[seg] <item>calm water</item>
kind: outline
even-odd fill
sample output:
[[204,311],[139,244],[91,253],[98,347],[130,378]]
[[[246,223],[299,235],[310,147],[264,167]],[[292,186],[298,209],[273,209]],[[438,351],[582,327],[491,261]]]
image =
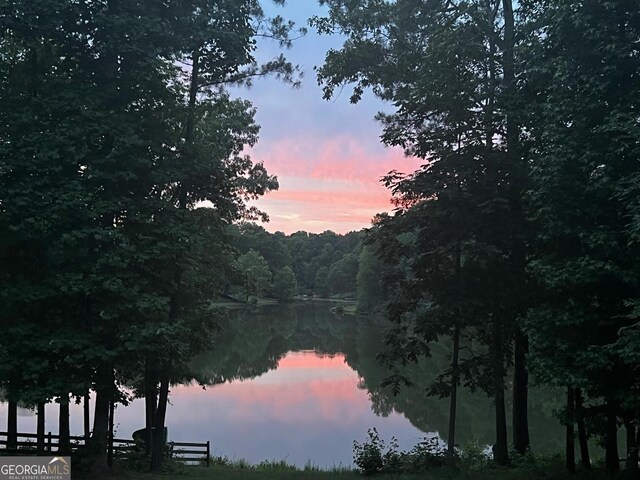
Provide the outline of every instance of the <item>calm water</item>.
[[[177,386],[172,389],[167,421],[170,439],[177,441],[211,441],[214,454],[256,463],[266,459],[287,461],[302,466],[308,463],[320,466],[351,465],[353,440],[365,440],[367,428],[375,427],[385,442],[395,435],[403,449],[409,449],[427,435],[447,434],[448,401],[425,397],[424,389],[434,377],[449,362],[446,347],[435,347],[433,357],[407,369],[406,373],[415,384],[396,397],[378,386],[387,373],[377,364],[376,355],[382,348],[382,327],[371,320],[337,316],[331,313],[327,304],[304,304],[290,307],[269,307],[258,312],[236,311],[224,323],[215,350],[198,357],[193,362],[206,388],[197,384]],[[459,402],[457,443],[462,446],[471,442],[487,445],[494,441],[492,402],[482,394],[473,394],[463,390]],[[562,452],[562,431],[551,411],[560,406],[555,392],[537,391],[531,391],[531,432],[533,448],[537,451]],[[132,432],[144,426],[144,400],[134,400],[130,405],[116,409],[117,437],[129,439]],[[32,411],[21,409],[18,428],[22,432],[35,432],[36,420]],[[82,407],[72,405],[71,420],[72,434],[82,434]],[[52,405],[47,410],[47,431],[57,432],[57,411]],[[0,404],[0,425],[6,425],[6,406]]]

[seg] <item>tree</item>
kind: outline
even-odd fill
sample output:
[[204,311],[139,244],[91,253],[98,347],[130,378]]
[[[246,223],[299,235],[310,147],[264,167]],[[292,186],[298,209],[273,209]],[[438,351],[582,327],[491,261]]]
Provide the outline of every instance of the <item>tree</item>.
[[236,263],[236,267],[242,278],[246,290],[248,302],[250,295],[259,296],[265,291],[271,282],[272,276],[266,261],[259,253],[251,249],[245,254],[239,257]]
[[635,54],[640,22],[637,5],[627,2],[560,1],[556,2],[523,2],[523,13],[536,34],[529,48],[525,89],[531,100],[531,116],[526,123],[533,145],[531,201],[538,234],[530,267],[541,291],[540,299],[528,314],[528,328],[532,341],[533,366],[538,377],[548,382],[584,391],[590,404],[584,413],[598,417],[593,426],[605,440],[607,468],[613,473],[619,469],[617,439],[618,422],[624,423],[633,439],[633,419],[638,413],[634,392],[638,385],[637,364],[626,355],[624,345],[637,327],[637,314],[633,312],[633,300],[638,292],[637,247],[632,227],[637,205],[633,180],[638,177],[638,139],[640,134],[636,118],[640,64]]
[[287,302],[293,300],[297,287],[297,283],[292,269],[289,266],[285,267],[277,273],[274,279],[274,295],[282,302]]
[[314,289],[314,293],[324,298],[328,297],[330,290],[328,280],[328,268],[325,266],[321,266],[317,271],[315,276]]
[[383,278],[386,275],[384,262],[380,261],[372,246],[366,245],[361,250],[358,261],[358,269],[356,281],[356,296],[358,304],[358,310],[364,312],[374,311],[382,306],[386,300],[387,295],[384,287]]
[[331,293],[354,294],[356,289],[356,280],[358,265],[358,258],[356,253],[350,253],[345,255],[339,260],[331,264],[328,275],[327,280],[329,287]]
[[[406,154],[425,159],[424,167],[407,177],[392,171],[384,182],[393,191],[400,209],[396,217],[407,215],[410,220],[384,220],[380,225],[380,235],[390,238],[395,233],[417,232],[417,259],[411,265],[412,276],[403,284],[404,292],[389,310],[399,324],[412,318],[423,319],[425,304],[447,316],[448,331],[454,338],[450,385],[457,385],[459,374],[457,343],[461,326],[474,317],[479,334],[490,354],[483,366],[491,383],[481,382],[496,402],[496,442],[493,455],[498,463],[509,463],[504,394],[506,367],[511,361],[511,344],[517,318],[524,312],[525,269],[525,238],[522,194],[525,189],[523,161],[517,149],[518,132],[515,76],[513,7],[509,1],[481,0],[469,2],[445,1],[416,2],[407,0],[394,2],[358,1],[349,3],[328,0],[329,17],[314,19],[314,25],[323,33],[340,32],[348,37],[341,50],[330,50],[318,74],[327,99],[346,83],[355,84],[351,101],[358,102],[367,87],[377,96],[394,104],[394,113],[377,115],[383,126],[382,140],[385,144],[402,147]],[[426,326],[405,344],[417,346],[404,351],[391,339],[393,348],[412,357],[426,351],[425,344],[445,331]],[[522,381],[522,368],[515,368],[521,379],[514,383],[526,391],[526,378]],[[455,421],[455,388],[451,388],[452,398],[452,417]],[[398,326],[398,336],[417,327]],[[518,420],[520,435],[526,440],[526,431]],[[449,457],[453,462],[453,441],[451,437]],[[517,415],[525,414],[519,401]],[[516,355],[516,361],[522,362],[525,355]],[[438,284],[429,278],[446,280]]]
[[268,232],[261,226],[254,223],[245,222],[238,225],[234,225],[230,226],[233,244],[241,253],[245,253],[252,248],[263,256],[269,265],[273,274],[292,264],[291,255],[286,244],[286,236],[280,232],[272,234]]
[[293,270],[289,267],[285,267],[280,271],[278,272],[274,278],[274,287],[273,285],[274,295],[282,302],[292,301],[296,293],[297,284]]
[[[14,2],[1,6],[0,79],[2,86],[0,140],[1,158],[0,257],[8,262],[0,280],[2,300],[7,300],[2,319],[9,334],[3,337],[0,380],[12,398],[42,403],[56,397],[84,395],[91,386],[96,392],[94,427],[89,443],[95,474],[105,470],[109,407],[119,397],[118,384],[131,375],[136,365],[158,365],[148,383],[158,394],[153,426],[163,430],[170,380],[184,375],[185,361],[203,345],[192,333],[207,324],[206,301],[230,262],[223,227],[236,220],[263,217],[260,211],[245,204],[277,186],[277,180],[243,154],[244,145],[256,143],[258,130],[250,103],[231,99],[222,86],[228,83],[247,83],[257,76],[272,74],[296,84],[296,69],[281,56],[260,66],[253,57],[255,35],[269,36],[287,46],[292,25],[278,17],[269,22],[257,2],[125,2],[77,3],[61,1]],[[158,469],[164,446],[157,435],[152,463]],[[206,201],[210,209],[195,208]],[[188,72],[179,66],[191,62]]]

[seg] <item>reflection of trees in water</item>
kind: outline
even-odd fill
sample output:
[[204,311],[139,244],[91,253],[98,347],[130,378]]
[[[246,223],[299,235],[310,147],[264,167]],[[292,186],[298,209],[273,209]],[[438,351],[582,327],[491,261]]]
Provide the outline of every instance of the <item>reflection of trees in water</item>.
[[[380,326],[369,323],[364,320],[358,323],[357,361],[353,361],[354,357],[347,355],[347,362],[362,378],[360,386],[368,391],[372,402],[372,409],[378,415],[388,415],[392,409],[402,414],[417,428],[425,432],[438,432],[445,440],[448,424],[449,400],[425,395],[426,391],[438,373],[448,368],[450,362],[449,355],[450,349],[445,345],[433,345],[431,350],[432,356],[428,358],[421,358],[417,364],[411,364],[403,367],[401,372],[412,382],[412,386],[403,388],[398,396],[394,396],[389,389],[380,387],[383,380],[389,373],[376,361],[376,356],[384,347]],[[488,445],[495,442],[493,406],[492,400],[482,393],[459,389],[457,425],[457,443],[461,446],[475,441]],[[550,390],[532,389],[530,393],[530,432],[532,440],[532,447],[538,452],[561,452],[563,447],[563,432],[558,420],[553,416],[553,411],[561,406],[561,394]]]
[[[413,382],[413,386],[403,388],[398,396],[393,396],[388,389],[379,386],[388,373],[375,358],[385,347],[383,342],[382,325],[368,319],[333,315],[327,305],[305,304],[264,308],[257,311],[233,311],[224,322],[216,342],[217,348],[194,359],[193,364],[199,374],[200,381],[207,384],[254,378],[276,368],[280,359],[289,351],[311,350],[328,355],[343,353],[349,366],[360,375],[359,388],[366,389],[371,399],[373,412],[380,416],[388,416],[393,410],[403,414],[414,426],[425,432],[441,432],[444,437],[447,430],[449,400],[426,396],[425,391],[437,374],[448,367],[450,349],[443,345],[433,345],[431,358],[422,358],[419,363],[406,366],[402,373]],[[492,401],[483,394],[461,389],[458,402],[458,442],[461,446],[474,441],[490,445],[494,440]],[[533,389],[530,395],[530,430],[533,448],[537,451],[558,452],[562,450],[563,435],[561,427],[551,412],[560,406],[556,392]]]
[[286,352],[287,338],[295,325],[295,311],[280,311],[277,317],[260,312],[242,311],[232,311],[221,323],[220,331],[215,340],[215,346],[213,350],[199,355],[192,360],[192,367],[197,373],[196,377],[201,383],[210,385],[231,381],[255,378],[277,367],[278,362]]
[[216,348],[193,359],[192,365],[202,383],[210,385],[229,381],[255,378],[277,367],[279,361],[288,351],[313,350],[319,353],[332,355],[342,351],[346,329],[356,327],[353,323],[350,328],[345,322],[337,322],[327,307],[319,308],[313,305],[266,307],[256,311],[242,310],[232,311],[222,323],[220,331],[215,340]]

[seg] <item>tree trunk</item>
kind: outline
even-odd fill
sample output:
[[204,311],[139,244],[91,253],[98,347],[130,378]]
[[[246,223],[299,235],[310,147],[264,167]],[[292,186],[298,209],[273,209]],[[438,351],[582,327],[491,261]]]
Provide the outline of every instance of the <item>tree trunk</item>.
[[[514,48],[515,44],[515,26],[512,0],[503,0],[504,34],[502,62],[505,99],[505,114],[507,154],[509,158],[513,183],[511,194],[511,202],[516,221],[517,228],[522,226],[524,222],[524,215],[522,211],[521,192],[523,188],[523,175],[524,171],[518,154],[519,140],[518,124],[514,114],[514,101],[516,93]],[[513,439],[515,451],[522,455],[526,453],[530,444],[528,424],[528,373],[526,367],[526,356],[528,349],[528,339],[522,330],[516,326],[515,334],[514,357],[513,404],[512,413]],[[525,279],[526,257],[526,248],[524,240],[517,235],[522,232],[516,232],[513,249],[514,262],[521,278]]]
[[169,367],[165,364],[162,369],[160,381],[160,386],[158,404],[155,420],[155,433],[153,441],[153,445],[151,461],[151,471],[158,471],[162,464],[165,446],[165,424],[169,390]]
[[[165,424],[170,382],[170,369],[169,360],[164,359],[160,374],[160,386],[158,397],[157,407],[153,424],[155,432],[152,445],[151,458],[151,470],[156,471],[161,468],[166,441],[165,434]],[[185,149],[186,155],[191,155],[195,128],[197,97],[199,86],[200,62],[200,52],[198,46],[192,53],[192,69],[190,79],[189,96],[185,134]],[[169,315],[170,320],[177,320],[179,313],[179,299],[181,291],[181,271],[180,260],[177,260],[174,275],[174,290],[172,294]],[[180,209],[187,209],[187,189],[183,183],[178,190],[178,204]]]
[[45,403],[40,401],[37,405],[37,451],[38,455],[43,455],[45,451]]
[[107,461],[109,468],[113,468],[113,450],[114,428],[115,402],[114,394],[112,395],[109,402],[109,419],[108,430],[109,428],[108,438]]
[[505,401],[504,384],[504,369],[502,351],[502,339],[500,322],[494,317],[492,323],[493,332],[492,333],[492,352],[494,393],[495,399],[496,442],[493,448],[494,461],[501,465],[509,465],[507,429]]
[[200,54],[199,49],[195,49],[192,53],[192,69],[190,79],[189,96],[187,118],[185,133],[185,137],[187,148],[191,148],[194,136],[195,118],[195,110],[199,86],[200,64]]
[[630,480],[636,480],[640,477],[638,467],[638,461],[639,459],[636,426],[631,421],[627,421],[625,424],[627,443],[626,477]]
[[85,445],[88,444],[90,437],[91,433],[90,424],[90,393],[87,391],[84,396],[83,403],[84,425],[84,431]]
[[[493,447],[494,461],[501,465],[509,464],[504,384],[503,342],[501,336],[501,321],[495,316],[491,319],[492,327],[491,354],[494,398],[495,402],[495,414],[496,442]],[[485,4],[488,20],[489,18],[487,37],[489,44],[489,52],[487,76],[487,100],[484,114],[486,151],[489,157],[493,154],[493,140],[496,129],[494,116],[495,112],[496,82],[496,48],[494,26],[495,14],[491,2],[487,0]]]
[[[517,172],[511,194],[512,209],[517,218],[516,223],[518,227],[522,226],[524,217],[522,209],[521,194],[523,171],[518,153],[519,148],[519,129],[513,106],[516,93],[514,48],[515,44],[515,27],[513,7],[513,0],[503,0],[504,31],[503,54],[503,76],[506,98],[506,141],[508,154],[512,172]],[[528,352],[528,338],[520,328],[516,327],[515,332],[513,397],[512,418],[514,450],[523,456],[529,448],[530,442],[528,424],[528,374],[526,366],[526,356]],[[514,241],[514,259],[518,273],[524,280],[526,265],[526,246],[524,240],[517,236],[520,232],[516,232],[516,237]]]
[[512,107],[515,94],[515,59],[514,55],[515,41],[515,27],[513,7],[513,0],[503,0],[504,30],[504,40],[503,44],[504,48],[503,57],[503,77],[507,99],[506,134],[507,150],[511,158],[511,162],[515,161],[518,140],[518,128],[516,120],[513,116],[513,111]]
[[[462,313],[459,306],[456,313],[457,317],[454,320],[454,324],[452,354],[452,368],[451,381],[450,404],[448,434],[447,463],[450,468],[455,467],[455,444],[456,428],[457,406],[457,392],[459,381],[459,361],[460,325]],[[455,267],[456,287],[457,299],[461,299],[461,251],[462,247],[460,238],[458,237],[456,243],[456,263]],[[459,197],[459,187],[457,191]]]
[[567,405],[566,442],[566,467],[568,471],[572,473],[576,471],[575,456],[575,406],[574,389],[570,385],[567,389]]
[[529,448],[530,442],[528,424],[528,374],[526,366],[526,357],[528,349],[528,340],[525,334],[518,328],[516,328],[514,350],[514,370],[512,419],[514,448],[517,453],[524,455]]
[[608,404],[607,418],[606,422],[605,455],[605,465],[608,472],[615,475],[619,470],[619,456],[617,438],[617,432],[618,428],[616,410],[613,406]]
[[591,464],[588,441],[585,423],[584,414],[582,393],[580,388],[575,388],[575,398],[576,416],[578,428],[578,433],[581,457],[581,461],[580,462],[583,468],[587,469],[591,469]]
[[145,431],[146,435],[145,444],[145,454],[150,457],[152,449],[156,414],[157,410],[158,393],[157,380],[157,376],[152,365],[152,361],[149,357],[146,359],[145,378]]
[[[192,53],[192,68],[190,80],[189,95],[185,133],[185,153],[188,156],[193,154],[193,146],[196,115],[197,97],[199,85],[200,65],[200,53],[198,47]],[[178,196],[179,204],[179,208],[183,209],[187,208],[187,189],[183,183],[179,189]]]
[[487,89],[488,95],[484,114],[485,141],[488,152],[491,153],[493,149],[493,145],[495,130],[495,119],[496,81],[496,71],[495,56],[497,50],[493,31],[494,27],[495,13],[491,4],[491,0],[485,0],[485,5],[488,21],[488,28],[492,30],[488,32],[489,52],[487,75]]
[[11,398],[8,402],[7,427],[7,450],[10,452],[15,452],[17,449],[17,407],[17,401],[11,400]]
[[110,401],[113,395],[113,371],[110,366],[101,366],[97,374],[95,393],[95,400],[93,430],[89,443],[88,449],[91,460],[91,471],[93,475],[104,475],[109,469],[107,455],[107,449],[109,429],[109,415]]
[[448,427],[447,463],[449,467],[455,467],[455,442],[456,424],[457,402],[457,391],[459,380],[459,349],[460,331],[459,320],[457,319],[454,326],[453,339],[452,366],[452,373],[450,399],[449,426]]
[[496,418],[496,443],[494,446],[494,460],[499,464],[505,466],[509,464],[506,415],[504,390],[504,386],[497,387],[495,396]]
[[58,447],[58,452],[62,454],[70,454],[70,436],[69,413],[69,397],[67,393],[60,396],[59,403],[59,425],[58,432],[59,436]]

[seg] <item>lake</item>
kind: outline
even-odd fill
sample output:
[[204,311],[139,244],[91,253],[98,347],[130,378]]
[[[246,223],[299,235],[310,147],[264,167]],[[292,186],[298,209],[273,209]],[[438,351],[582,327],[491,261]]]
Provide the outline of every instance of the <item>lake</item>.
[[[402,449],[409,449],[426,436],[447,435],[448,401],[425,396],[424,390],[437,373],[447,367],[449,353],[445,345],[434,345],[433,356],[407,368],[405,373],[415,385],[403,389],[397,398],[379,385],[388,373],[377,363],[376,356],[384,347],[383,338],[384,328],[380,320],[337,315],[330,311],[330,304],[309,302],[288,306],[263,307],[257,311],[235,310],[222,323],[215,349],[194,359],[193,363],[201,378],[210,385],[205,387],[198,384],[174,386],[171,391],[167,422],[170,439],[176,441],[211,442],[213,454],[256,463],[265,460],[283,460],[301,466],[308,464],[324,467],[352,465],[352,442],[366,440],[367,429],[374,427],[386,443],[395,435]],[[562,406],[556,391],[533,388],[530,394],[530,422],[532,446],[536,452],[561,453],[563,446],[563,430],[553,415],[553,409]],[[461,446],[474,442],[489,446],[494,440],[492,402],[483,394],[461,390],[459,399],[457,443]],[[136,399],[129,406],[117,408],[115,418],[117,438],[130,438],[132,432],[144,426],[144,400]],[[18,423],[19,432],[36,432],[36,420],[33,411],[20,408]],[[71,405],[71,435],[82,435],[82,405]],[[57,432],[57,408],[50,404],[47,408],[46,431]],[[0,405],[0,428],[4,431],[6,423],[6,405]]]

